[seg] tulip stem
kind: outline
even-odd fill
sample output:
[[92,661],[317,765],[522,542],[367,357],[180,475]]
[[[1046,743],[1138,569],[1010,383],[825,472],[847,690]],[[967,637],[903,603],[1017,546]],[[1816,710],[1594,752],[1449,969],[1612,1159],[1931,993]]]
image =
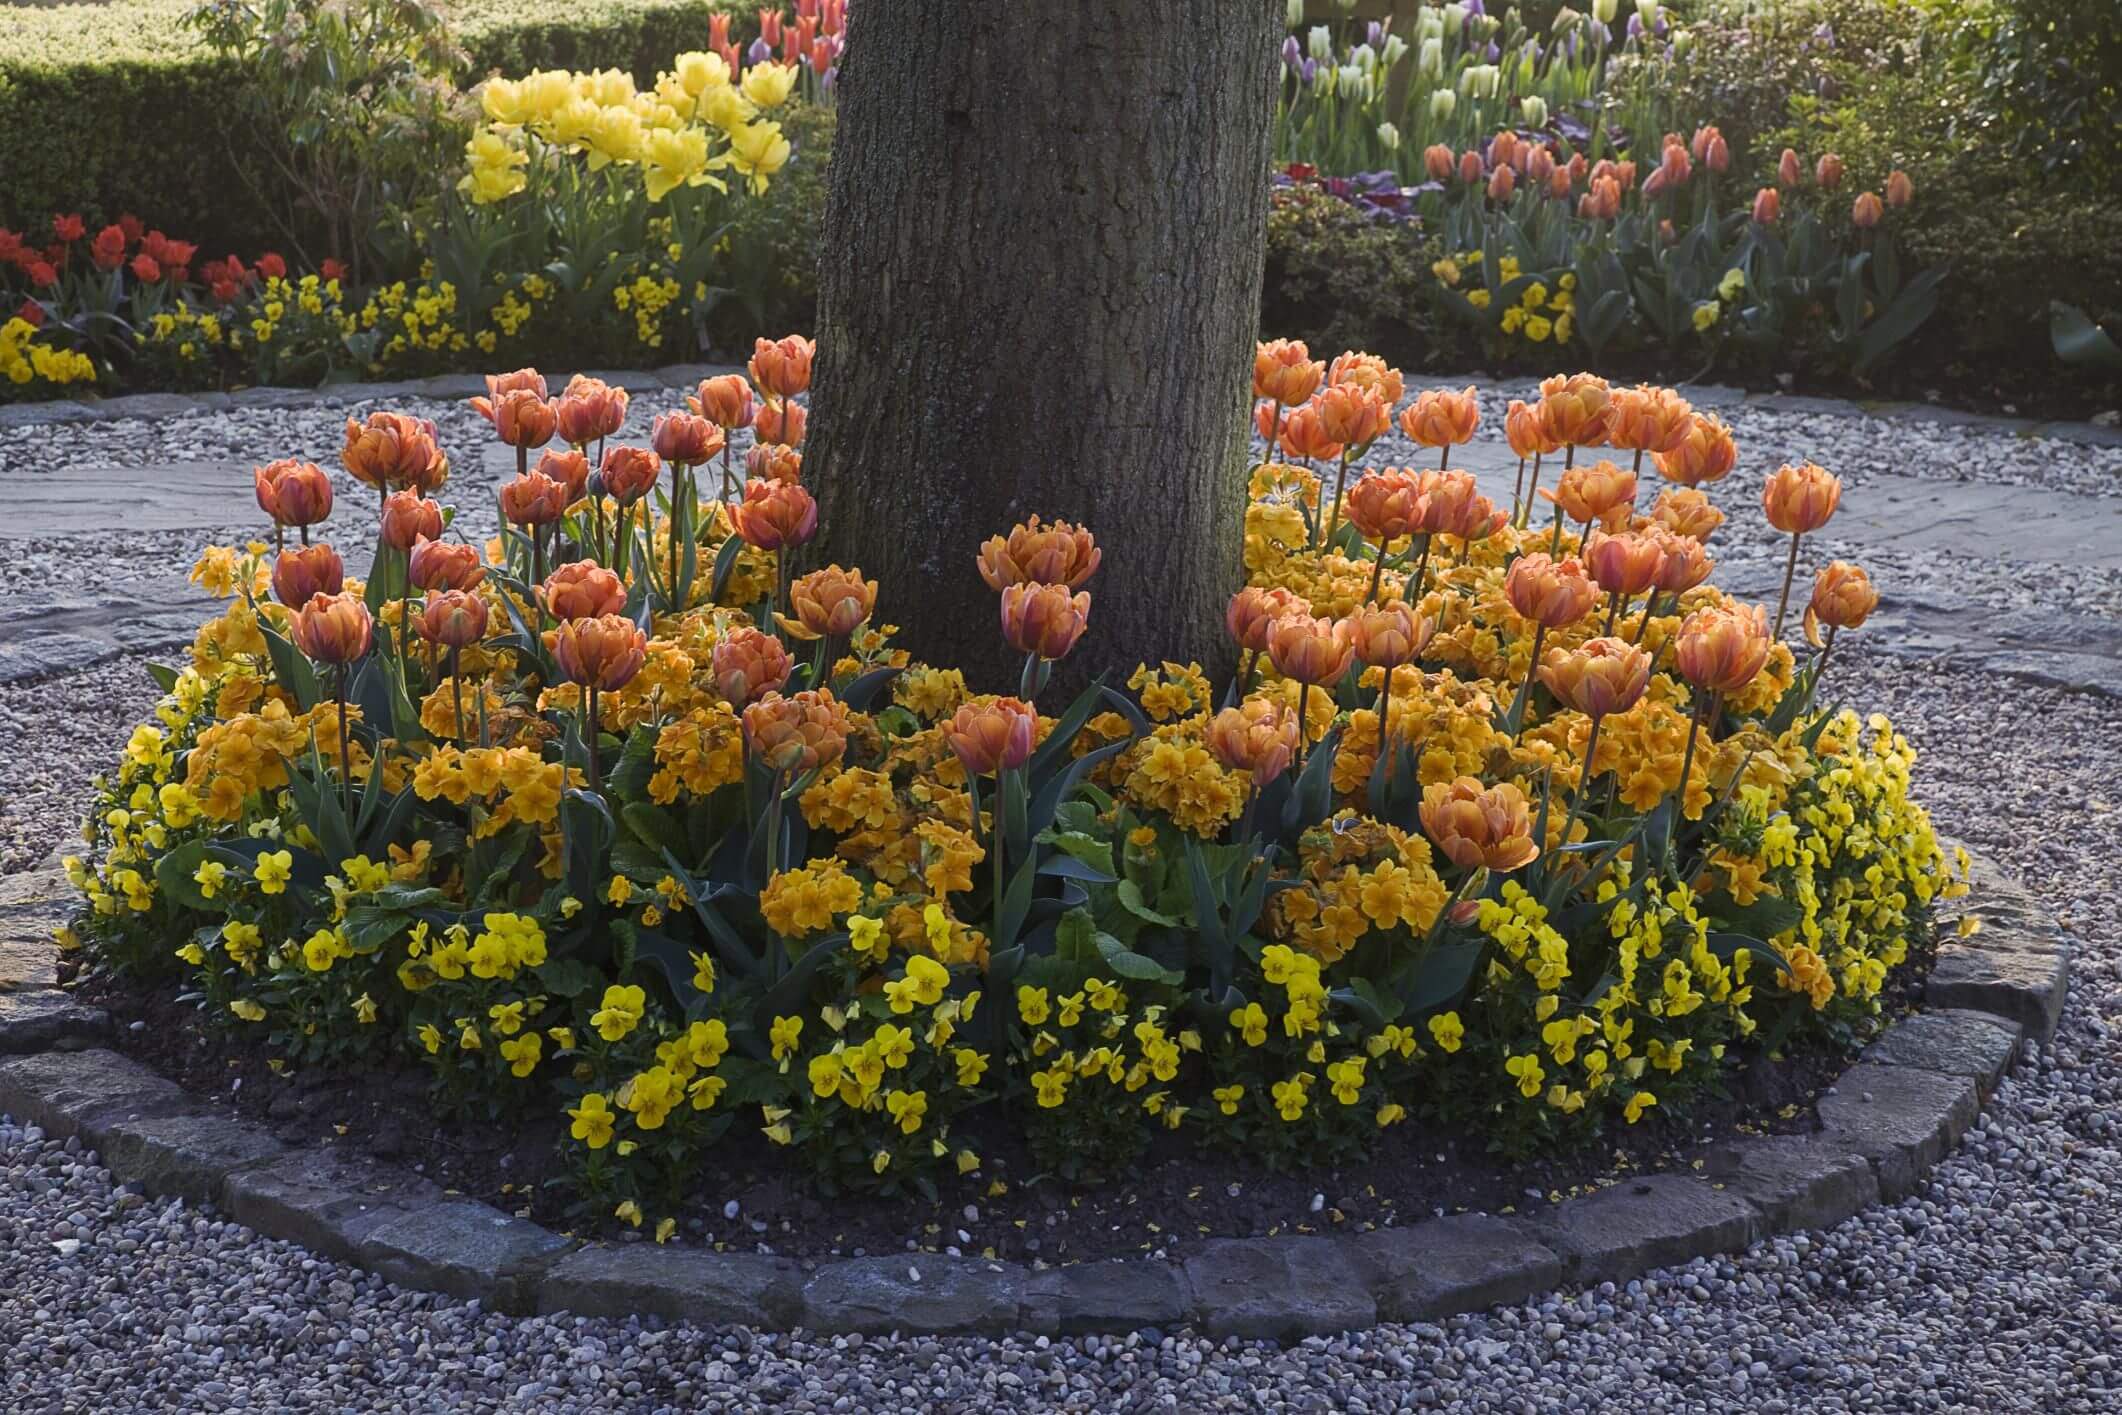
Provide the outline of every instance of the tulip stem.
[[1308,682],[1300,683],[1300,689],[1298,717],[1299,738],[1297,759],[1300,766],[1306,758],[1310,744],[1307,724],[1308,718],[1308,696],[1312,686]]
[[1415,568],[1408,577],[1403,592],[1403,598],[1411,610],[1418,610],[1426,591],[1426,569],[1435,535],[1425,534],[1422,538],[1422,545]]
[[1642,618],[1638,623],[1635,633],[1630,641],[1632,645],[1640,645],[1647,631],[1648,625],[1653,615],[1659,592],[1654,586],[1647,595],[1645,611]]
[[767,814],[766,873],[769,883],[779,871],[781,836],[781,820],[783,805],[781,790],[782,773],[776,770],[770,777],[769,802]]
[[1006,947],[1013,941],[1003,938],[1002,926],[1006,888],[1005,881],[1004,836],[1002,803],[1006,793],[1003,775],[1004,768],[998,767],[995,776],[995,789],[993,799],[994,821],[989,833],[989,848],[992,858],[992,878],[993,937],[995,947]]
[[1366,602],[1376,602],[1382,579],[1385,557],[1385,547],[1381,544],[1377,549],[1377,556],[1372,580],[1366,596]]
[[[1679,779],[1676,814],[1684,819],[1688,783],[1699,730],[1703,721],[1702,704],[1698,696],[1692,707],[1689,732]],[[1714,717],[1720,695],[1711,694],[1711,716]]]
[[589,790],[594,793],[600,792],[598,737],[597,691],[594,683],[585,684],[586,704],[583,726],[587,756],[587,777]]
[[[1563,508],[1559,495],[1555,500],[1555,513],[1549,553],[1551,557],[1559,553],[1563,519]],[[1565,474],[1573,468],[1575,444],[1571,443],[1565,446]]]
[[1241,666],[1235,686],[1236,690],[1236,700],[1241,701],[1250,693],[1258,654],[1257,650],[1248,649],[1241,661]]
[[1344,447],[1340,459],[1337,473],[1336,486],[1330,522],[1320,545],[1322,551],[1328,547],[1339,526],[1346,475],[1351,455],[1351,449]]
[[335,678],[335,692],[343,810],[350,825],[352,818],[352,785],[350,769],[350,733],[347,718],[347,692],[349,664],[340,663]]
[[1389,750],[1389,716],[1392,679],[1398,665],[1386,665],[1383,669],[1383,677],[1377,710],[1379,721],[1378,749],[1381,756]]
[[1566,814],[1561,840],[1562,845],[1567,846],[1570,842],[1570,836],[1580,808],[1589,796],[1589,788],[1594,769],[1596,749],[1603,723],[1603,717],[1593,716],[1591,720],[1591,729],[1584,758],[1580,770],[1579,785]]
[[1609,603],[1609,611],[1604,625],[1602,629],[1602,636],[1611,636],[1618,618],[1623,600],[1622,591],[1616,590],[1611,593]]
[[453,645],[449,649],[448,668],[451,680],[453,701],[453,723],[457,740],[461,743],[466,739],[466,725],[463,709],[461,678],[459,674],[459,663],[460,647]]
[[1512,505],[1512,521],[1515,522],[1522,494],[1527,463],[1527,459],[1519,457],[1514,482]]
[[1521,528],[1528,525],[1536,500],[1543,453],[1536,451],[1531,461],[1531,481],[1526,487],[1522,507],[1515,504],[1516,498],[1514,491],[1514,523]]
[[1793,533],[1777,613],[1772,634],[1773,638],[1780,639],[1785,618],[1803,533]]
[[1525,682],[1520,694],[1518,722],[1514,726],[1513,741],[1514,746],[1521,739],[1531,708],[1530,695],[1547,626],[1542,622],[1537,625]]
[[1815,666],[1811,691],[1816,695],[1818,686],[1832,653],[1839,627],[1831,624],[1828,627],[1823,648]]

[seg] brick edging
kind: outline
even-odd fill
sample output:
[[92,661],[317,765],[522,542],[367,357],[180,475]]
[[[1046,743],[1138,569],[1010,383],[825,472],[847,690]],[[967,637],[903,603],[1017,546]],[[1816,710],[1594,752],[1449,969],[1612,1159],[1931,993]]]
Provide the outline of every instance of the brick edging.
[[[328,1146],[288,1147],[263,1127],[208,1110],[174,1083],[106,1047],[111,1019],[60,990],[48,956],[0,998],[0,1112],[93,1149],[121,1180],[221,1208],[249,1228],[373,1270],[404,1286],[482,1300],[504,1311],[661,1318],[829,1333],[1075,1333],[1192,1326],[1216,1336],[1289,1340],[1518,1302],[1563,1285],[1627,1280],[1647,1270],[1741,1249],[1770,1234],[1831,1227],[1876,1202],[1904,1198],[1958,1142],[2028,1040],[2047,1043],[2059,1022],[2068,972],[2068,938],[2020,885],[1978,860],[1971,909],[1983,922],[1975,936],[1942,943],[1922,1011],[1896,1021],[1848,1069],[1818,1107],[1823,1128],[1813,1134],[1740,1137],[1712,1152],[1702,1174],[1668,1173],[1621,1181],[1528,1217],[1464,1214],[1353,1235],[1215,1239],[1184,1260],[1122,1259],[1045,1268],[928,1253],[810,1261],[682,1246],[580,1243],[373,1158]],[[71,905],[65,878],[48,870],[0,878],[0,966],[22,959]]]
[[[250,407],[304,408],[420,398],[454,401],[486,392],[483,376],[452,374],[419,379],[366,383],[337,383],[314,387],[255,387],[232,392],[154,393],[0,404],[0,431],[25,425],[84,423],[147,417],[172,417]],[[2026,438],[2042,437],[2097,447],[2122,447],[2122,427],[2072,420],[2046,420],[1973,412],[1932,404],[1749,391],[1727,385],[1681,385],[1679,390],[1698,406],[1711,409],[1739,406],[1767,411],[1971,426]],[[691,388],[704,377],[741,369],[734,364],[690,363],[643,370],[584,370],[632,393]],[[1519,376],[1479,372],[1422,375],[1423,381],[1441,386],[1471,382],[1483,385],[1521,381]]]

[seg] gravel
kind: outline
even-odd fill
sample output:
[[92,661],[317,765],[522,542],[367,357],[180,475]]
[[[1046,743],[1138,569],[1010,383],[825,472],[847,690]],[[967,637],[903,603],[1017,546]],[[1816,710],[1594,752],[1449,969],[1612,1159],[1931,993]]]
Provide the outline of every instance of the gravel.
[[[1167,1332],[1084,1339],[825,1339],[567,1318],[512,1318],[409,1292],[179,1204],[122,1192],[91,1157],[0,1121],[0,1408],[16,1411],[274,1408],[296,1410],[1311,1410],[1951,1411],[2101,1412],[2122,1408],[2122,1045],[2122,921],[2122,785],[2111,754],[2122,737],[2122,701],[1891,656],[1857,641],[1836,657],[1829,696],[1889,712],[1922,750],[1917,788],[1940,822],[2048,898],[2074,933],[2073,990],[2054,1043],[2034,1048],[1966,1141],[1914,1196],[1819,1234],[1773,1239],[1736,1258],[1699,1261],[1618,1287],[1563,1291],[1514,1308],[1279,1348]],[[153,693],[136,664],[0,689],[0,865],[19,869],[71,834],[89,773],[101,770]],[[1932,454],[1946,471],[2075,491],[2114,491],[2118,454],[1957,428],[1892,424],[1916,444],[1861,452],[1879,424],[1731,411],[1750,470],[1807,452],[1860,482],[1872,469],[1920,474]],[[2056,567],[1942,565],[1913,556],[1892,568],[1913,595],[1929,584],[1980,599]],[[254,409],[236,415],[262,437],[298,414]],[[2113,599],[2082,605],[2112,616]]]

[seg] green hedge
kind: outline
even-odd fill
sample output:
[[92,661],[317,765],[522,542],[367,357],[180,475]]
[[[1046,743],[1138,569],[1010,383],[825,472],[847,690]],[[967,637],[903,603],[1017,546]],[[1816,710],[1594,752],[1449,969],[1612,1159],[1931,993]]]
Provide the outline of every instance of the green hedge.
[[[94,221],[130,211],[176,238],[198,241],[208,256],[237,252],[248,258],[278,242],[243,170],[246,135],[227,126],[242,75],[204,50],[179,22],[193,0],[114,0],[110,4],[0,9],[0,187],[0,225],[39,232],[54,211],[83,211]],[[735,0],[571,0],[568,14],[526,18],[512,0],[462,0],[449,9],[471,61],[467,82],[491,71],[520,72],[539,67],[625,67],[646,82],[683,49],[706,48],[710,16],[725,9],[741,15],[732,28],[749,33],[751,8]]]

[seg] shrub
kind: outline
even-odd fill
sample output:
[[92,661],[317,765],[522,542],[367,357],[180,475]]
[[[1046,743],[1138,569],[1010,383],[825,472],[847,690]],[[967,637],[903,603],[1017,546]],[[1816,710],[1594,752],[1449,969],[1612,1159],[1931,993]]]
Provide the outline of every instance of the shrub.
[[1443,252],[1418,222],[1385,220],[1311,184],[1277,186],[1269,208],[1261,329],[1270,336],[1298,338],[1319,346],[1372,349],[1396,363],[1415,367],[1464,368],[1472,365],[1472,340],[1439,309],[1431,267]]
[[[187,232],[212,252],[255,251],[285,242],[272,212],[245,195],[255,189],[274,190],[270,167],[231,128],[231,115],[244,110],[247,79],[239,65],[215,55],[179,24],[192,0],[130,0],[124,4],[10,8],[0,47],[0,223],[19,228],[40,222],[53,212],[83,212],[99,223],[125,211],[144,212],[167,229]],[[525,20],[521,6],[494,0],[462,0],[451,11],[474,78],[495,69],[517,72],[558,64],[626,68],[645,83],[679,50],[700,47],[715,15],[749,9],[718,0],[602,0],[570,7],[568,16]]]
[[[1834,642],[1877,602],[1861,570],[1825,567],[1812,592],[1803,662],[1765,617],[1704,582],[1716,512],[1696,489],[1731,470],[1729,433],[1670,393],[1571,377],[1510,418],[1514,445],[1587,454],[1560,478],[1551,529],[1492,506],[1463,471],[1345,475],[1405,396],[1400,372],[1355,352],[1324,368],[1300,345],[1258,351],[1259,424],[1291,460],[1257,467],[1245,516],[1248,580],[1228,614],[1246,664],[1229,686],[1175,662],[1042,705],[1047,665],[1083,635],[1100,551],[1086,529],[1027,522],[980,549],[1030,701],[973,694],[957,672],[910,663],[877,622],[879,586],[837,566],[790,580],[785,561],[816,529],[799,450],[812,346],[761,341],[744,379],[710,380],[689,403],[711,417],[658,416],[650,449],[611,445],[594,481],[583,451],[642,418],[619,391],[578,379],[555,401],[531,370],[497,377],[477,406],[524,465],[555,431],[576,446],[497,488],[507,525],[488,546],[420,539],[450,465],[429,424],[381,412],[349,427],[342,464],[386,505],[372,578],[353,582],[314,532],[323,472],[286,462],[260,470],[260,502],[304,547],[208,548],[193,578],[225,602],[101,789],[84,830],[95,858],[67,862],[87,904],[78,935],[101,970],[181,978],[202,1019],[310,1065],[408,1054],[432,1068],[443,1102],[568,1115],[573,1178],[586,1209],[634,1222],[677,1203],[728,1125],[756,1126],[826,1187],[921,1191],[982,1166],[976,1106],[1078,1178],[1125,1170],[1158,1125],[1277,1164],[1337,1163],[1416,1110],[1510,1150],[1580,1142],[1720,1085],[1733,1045],[1849,1044],[1879,1012],[1884,983],[1951,884],[1927,818],[1908,795],[1912,753],[1886,722],[1813,706]],[[1793,535],[1831,516],[1840,484],[1813,466],[1779,471],[1763,505]],[[1433,390],[1400,410],[1403,432],[1448,454],[1480,421],[1472,396]],[[1602,445],[1683,483],[1639,514],[1634,473],[1589,454]],[[727,437],[749,422],[758,441],[739,497]]]

